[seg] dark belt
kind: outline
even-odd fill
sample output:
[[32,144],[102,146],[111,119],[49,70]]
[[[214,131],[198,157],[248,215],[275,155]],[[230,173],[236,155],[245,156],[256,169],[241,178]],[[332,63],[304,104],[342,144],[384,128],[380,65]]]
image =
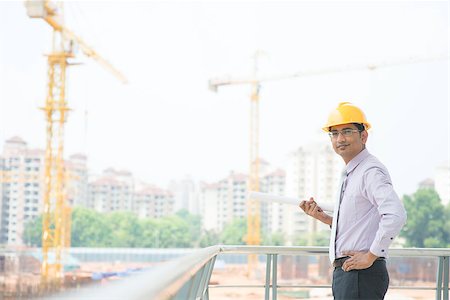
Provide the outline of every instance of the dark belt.
[[[333,263],[333,267],[338,268],[342,267],[342,266],[346,260],[350,258],[349,256],[345,256],[347,257],[343,257],[335,259]],[[378,257],[376,260],[377,261],[386,259],[383,257]]]

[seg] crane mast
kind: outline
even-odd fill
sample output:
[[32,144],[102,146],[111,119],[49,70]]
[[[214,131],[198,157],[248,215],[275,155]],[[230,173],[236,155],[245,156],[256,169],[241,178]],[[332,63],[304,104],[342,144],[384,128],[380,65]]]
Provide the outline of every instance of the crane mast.
[[70,248],[71,234],[71,208],[67,202],[65,187],[66,173],[64,162],[64,126],[67,121],[69,109],[66,98],[66,74],[67,68],[70,64],[69,60],[75,57],[73,47],[76,42],[85,55],[94,59],[111,73],[124,83],[128,82],[126,78],[108,62],[99,55],[80,38],[63,25],[62,2],[56,5],[47,0],[32,0],[24,2],[30,18],[40,18],[46,21],[53,29],[52,44],[52,51],[47,56],[48,67],[47,82],[47,93],[45,106],[41,108],[44,112],[46,120],[46,141],[44,185],[42,235],[42,264],[41,268],[42,288],[46,290],[56,289],[62,286],[63,280],[63,264],[65,249]]
[[[63,250],[70,246],[70,223],[67,218],[70,217],[70,208],[67,203],[66,198],[64,179],[65,179],[64,160],[64,125],[67,119],[69,109],[66,99],[66,70],[69,64],[68,59],[74,57],[71,47],[68,49],[64,49],[64,38],[59,30],[54,29],[53,34],[53,42],[52,51],[48,56],[48,81],[47,94],[45,105],[42,109],[45,113],[47,134],[45,158],[45,185],[44,198],[42,248],[43,258],[41,272],[44,286],[48,286],[54,284],[59,284],[63,279]],[[50,261],[50,253],[54,254],[54,262]]]
[[[219,86],[223,85],[246,84],[251,84],[250,107],[250,121],[249,140],[250,138],[249,173],[248,188],[249,192],[259,192],[260,187],[259,176],[260,167],[259,148],[259,98],[260,80],[244,79],[235,80],[230,77],[223,79],[213,79],[209,80],[209,89],[216,92]],[[250,197],[247,200],[247,234],[245,238],[246,245],[260,245],[261,240],[260,223],[261,217],[259,201]],[[249,255],[248,266],[248,271],[249,277],[256,266],[257,262],[257,255]],[[253,78],[257,78],[258,66],[258,59],[262,52],[257,50],[253,57],[254,61],[254,73]]]

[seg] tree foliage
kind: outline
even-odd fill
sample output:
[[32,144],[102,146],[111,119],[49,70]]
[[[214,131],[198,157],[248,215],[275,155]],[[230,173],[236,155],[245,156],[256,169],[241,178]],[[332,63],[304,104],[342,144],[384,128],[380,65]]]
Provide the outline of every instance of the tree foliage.
[[247,222],[245,218],[237,218],[232,221],[226,226],[224,228],[220,236],[221,242],[222,244],[231,245],[243,245],[245,244],[245,240],[244,240],[247,233]]
[[436,192],[432,189],[420,189],[410,196],[404,195],[403,201],[408,217],[407,222],[400,235],[405,238],[407,247],[424,247],[428,248],[443,247],[450,247],[450,204],[445,208]]
[[312,233],[308,233],[305,235],[299,236],[295,241],[295,245],[302,246],[327,246],[329,245],[330,233],[328,232],[310,232]]
[[28,221],[25,225],[24,234],[24,241],[27,245],[35,247],[41,247],[42,243],[42,215],[41,215],[33,220]]
[[[156,219],[140,219],[130,212],[115,212],[102,214],[90,209],[79,207],[75,207],[72,213],[71,238],[71,246],[76,247],[154,247],[158,248],[179,247],[198,247],[202,238],[201,231],[201,217],[190,214],[186,211],[181,211],[172,216]],[[24,239],[26,244],[41,247],[42,231],[42,216],[25,224]]]

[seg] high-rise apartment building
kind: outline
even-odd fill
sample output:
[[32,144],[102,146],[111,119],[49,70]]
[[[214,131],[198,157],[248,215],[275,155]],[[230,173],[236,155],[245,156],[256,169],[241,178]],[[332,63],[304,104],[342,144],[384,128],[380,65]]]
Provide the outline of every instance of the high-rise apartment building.
[[88,184],[88,196],[87,207],[91,208],[99,212],[126,211],[132,211],[132,207],[134,191],[134,180],[132,174],[127,171],[117,171],[111,168],[104,171],[102,175]]
[[1,171],[0,184],[1,201],[0,208],[0,243],[15,246],[23,245],[23,237],[25,225],[27,222],[35,218],[41,213],[42,209],[41,201],[43,193],[43,178],[45,162],[45,154],[43,150],[35,149],[29,149],[26,142],[19,137],[13,137],[5,142],[0,160],[0,173]]
[[133,212],[140,218],[160,218],[168,216],[174,214],[174,206],[175,202],[174,195],[170,191],[159,188],[155,186],[148,185],[143,187],[135,193],[134,197]]
[[247,216],[246,199],[247,201],[247,182],[248,176],[240,173],[231,172],[230,175],[216,183],[210,184],[201,184],[199,196],[200,209],[203,223],[203,229],[210,230],[221,231],[225,225],[229,223],[236,218],[243,218]]
[[[313,143],[308,145],[300,147],[289,155],[286,168],[286,195],[296,197],[300,200],[307,200],[312,196],[319,202],[333,204],[337,193],[341,173],[344,167],[343,161],[334,151],[329,143]],[[294,243],[302,235],[309,235],[316,232],[329,229],[326,225],[319,223],[314,219],[307,216],[297,208],[289,208],[283,219],[283,226],[289,244]]]
[[[224,227],[234,219],[239,218],[247,218],[248,182],[248,176],[244,174],[231,172],[227,177],[215,183],[210,184],[202,183],[200,187],[199,198],[200,208],[203,224],[203,228],[207,230],[221,231]],[[263,192],[278,195],[284,195],[285,181],[285,172],[280,169],[273,170],[266,161],[262,161],[261,165],[260,186],[260,191]],[[284,212],[279,203],[274,203],[260,202],[260,218],[261,229],[266,233],[278,232],[281,231],[280,221],[283,217]]]
[[199,202],[199,198],[198,187],[192,178],[188,177],[178,181],[174,180],[169,183],[168,189],[174,196],[175,201],[174,206],[174,212],[178,211],[182,209],[187,210],[189,213],[197,215],[200,214]]
[[66,190],[67,200],[70,206],[80,206],[87,207],[88,201],[88,177],[87,156],[83,154],[75,154],[70,156],[68,160],[65,162],[66,170],[67,183]]
[[[264,232],[269,233],[284,232],[283,223],[283,219],[288,210],[296,208],[288,205],[284,205],[277,202],[261,202],[261,227]],[[273,171],[266,171],[267,173],[261,176],[260,181],[260,191],[266,193],[274,195],[279,195],[284,196],[286,183],[285,181],[286,177],[286,172],[281,169],[277,169]]]

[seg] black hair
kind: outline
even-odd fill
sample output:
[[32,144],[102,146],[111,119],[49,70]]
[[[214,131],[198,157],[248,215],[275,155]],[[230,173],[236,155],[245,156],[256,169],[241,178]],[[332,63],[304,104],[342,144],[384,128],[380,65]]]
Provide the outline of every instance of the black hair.
[[361,132],[365,130],[365,128],[364,124],[360,123],[352,123],[357,129],[360,133]]
[[[364,124],[360,123],[350,123],[352,124],[356,127],[359,132],[361,132],[365,130],[365,128]],[[329,126],[328,131],[331,131],[331,127],[330,128]]]

